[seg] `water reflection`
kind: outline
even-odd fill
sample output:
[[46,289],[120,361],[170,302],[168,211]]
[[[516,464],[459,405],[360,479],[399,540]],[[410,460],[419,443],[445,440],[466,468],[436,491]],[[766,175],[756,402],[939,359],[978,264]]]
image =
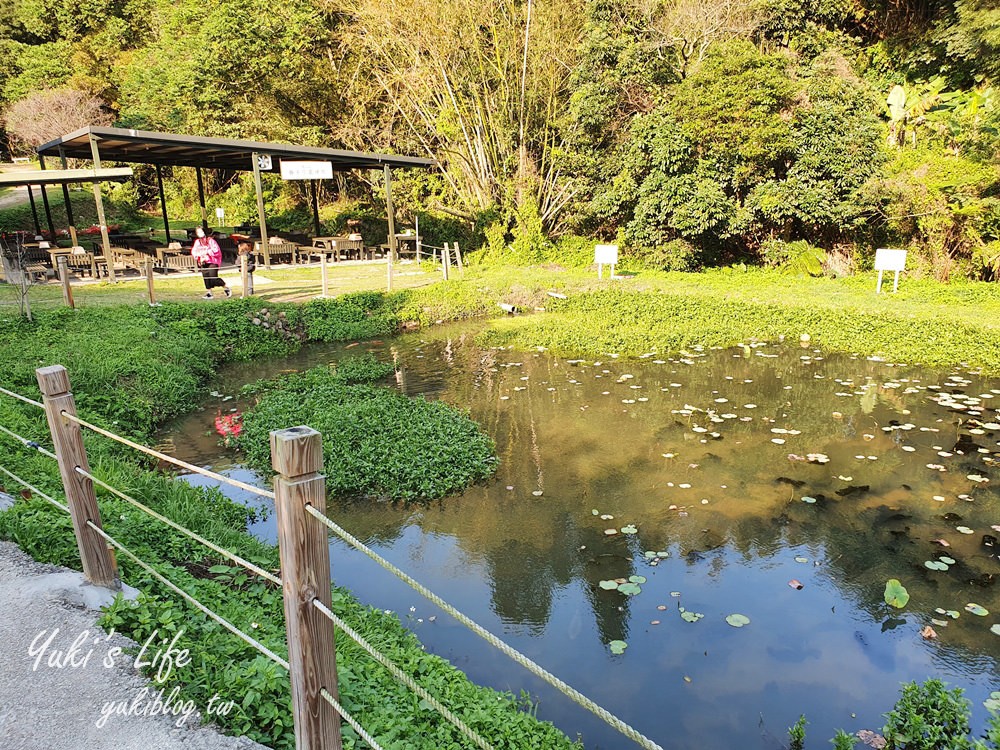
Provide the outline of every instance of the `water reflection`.
[[[331,504],[338,522],[478,620],[666,746],[675,748],[757,746],[762,734],[781,735],[802,711],[809,715],[812,736],[831,737],[835,728],[877,728],[903,680],[938,676],[969,688],[979,726],[985,713],[977,704],[995,687],[1000,640],[988,630],[1000,617],[978,617],[963,608],[972,601],[1000,615],[1000,599],[993,584],[998,560],[988,538],[999,521],[996,489],[989,481],[997,454],[997,384],[968,373],[943,373],[791,347],[753,346],[623,362],[609,355],[592,362],[477,348],[468,329],[444,329],[376,344],[308,350],[290,362],[250,364],[224,372],[216,389],[232,393],[242,382],[288,367],[305,367],[368,350],[400,364],[396,387],[465,408],[494,438],[501,461],[496,478],[459,496],[418,508],[340,498]],[[542,698],[540,713],[572,734],[583,732],[588,747],[621,747],[620,739],[455,626],[411,620],[427,647],[454,660],[476,680],[506,689],[530,688]],[[334,542],[334,577],[374,605],[405,613],[416,596]],[[209,438],[199,442],[215,406],[173,430],[186,459],[217,461],[220,451]],[[881,597],[886,579],[901,578],[912,596],[906,610],[891,612]],[[602,590],[598,583],[637,574],[648,578],[637,597]],[[752,625],[736,630],[724,622],[732,611],[749,615]],[[610,656],[605,645],[613,639],[629,642],[624,656]],[[924,642],[918,631],[934,619],[939,639]],[[956,562],[943,572],[925,566],[943,554]],[[681,621],[677,607],[706,615],[695,624]],[[934,609],[960,611],[955,621]]]

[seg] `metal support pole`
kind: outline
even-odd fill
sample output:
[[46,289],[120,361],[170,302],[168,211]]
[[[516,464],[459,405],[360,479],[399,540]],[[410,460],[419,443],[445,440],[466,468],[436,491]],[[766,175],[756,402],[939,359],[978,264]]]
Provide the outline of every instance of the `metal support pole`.
[[28,184],[27,188],[29,201],[32,213],[33,222],[36,236],[41,234],[41,229],[35,199],[33,193],[33,186]]
[[[47,226],[50,233],[50,240],[55,243],[56,236],[46,189],[45,182],[40,185]],[[45,170],[45,165],[44,156],[39,155],[39,162],[41,170]]]
[[117,590],[121,588],[114,560],[104,539],[88,525],[88,521],[101,528],[101,520],[92,481],[77,472],[77,467],[89,473],[90,469],[79,425],[64,418],[63,412],[75,416],[76,410],[67,371],[62,365],[55,365],[36,369],[36,377],[42,393],[47,418],[73,523],[85,577],[93,584]]
[[[66,212],[68,229],[70,234],[71,242],[71,246],[76,247],[78,244],[77,229],[75,224],[68,186],[64,181],[62,188]],[[61,161],[61,165],[64,170],[68,168],[68,163],[62,148],[60,146],[59,151]]]
[[340,716],[321,695],[323,688],[338,699],[334,630],[332,622],[315,607],[314,600],[331,607],[331,582],[329,544],[326,528],[305,509],[310,506],[325,514],[326,510],[325,476],[321,475],[323,458],[320,432],[305,426],[270,432],[272,466],[277,473],[273,481],[287,638],[294,726],[295,746],[303,750],[341,750]]
[[167,244],[171,243],[171,237],[165,195],[163,186],[162,169],[161,165],[157,163],[156,170],[158,192],[161,208],[161,212]]
[[[110,243],[105,215],[100,182],[92,183],[97,215],[101,233],[103,251],[106,263],[108,278],[112,283],[116,282],[114,263],[110,249]],[[97,139],[92,133],[90,139],[93,168],[98,171],[101,167],[101,162]]]
[[265,212],[261,178],[261,173],[258,159],[258,155],[255,151],[251,156],[259,222],[261,239],[261,249],[263,253],[265,261],[265,269],[270,270],[271,266],[270,259],[269,238],[267,232]]
[[316,180],[311,180],[311,203],[313,215],[313,222],[314,236],[319,236],[322,234],[321,230],[318,206],[318,185]]
[[196,167],[197,185],[202,226],[207,236],[208,232],[208,218],[205,200],[204,188],[202,170],[200,167]]
[[389,248],[387,266],[387,291],[392,291],[393,273],[393,263],[396,253],[395,222],[394,217],[394,208],[392,199],[391,172],[389,165],[387,164],[383,167],[388,227],[388,242]]
[[443,281],[448,281],[449,277],[450,256],[449,243],[445,242],[443,246],[442,257],[442,265]]

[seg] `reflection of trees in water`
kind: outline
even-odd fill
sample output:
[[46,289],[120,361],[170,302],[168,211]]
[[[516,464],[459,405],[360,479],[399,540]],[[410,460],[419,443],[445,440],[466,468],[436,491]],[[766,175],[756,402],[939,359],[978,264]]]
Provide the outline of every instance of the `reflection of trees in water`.
[[[926,390],[910,394],[886,384],[907,377],[924,385],[943,382],[943,375],[843,357],[802,361],[803,349],[787,350],[780,358],[738,357],[723,351],[689,365],[607,361],[600,367],[531,354],[480,350],[458,336],[451,341],[448,361],[439,355],[449,342],[422,342],[420,360],[406,344],[399,349],[412,389],[429,389],[473,415],[494,439],[502,461],[496,481],[423,509],[418,517],[406,510],[347,508],[352,531],[390,543],[414,517],[425,532],[451,535],[471,558],[485,560],[497,616],[540,633],[549,621],[556,589],[580,579],[602,640],[627,639],[630,598],[596,587],[603,578],[629,577],[644,549],[692,553],[687,564],[713,566],[712,575],[722,575],[733,556],[717,554],[700,561],[697,554],[725,545],[749,563],[777,556],[791,545],[826,551],[821,571],[874,622],[886,618],[881,590],[887,577],[903,578],[915,601],[959,609],[969,600],[1000,610],[996,592],[967,583],[994,571],[997,561],[979,551],[979,536],[962,538],[940,515],[946,510],[958,510],[977,531],[996,521],[997,490],[969,486],[965,473],[986,473],[976,448],[990,441],[968,437],[954,414],[928,401]],[[981,631],[963,620],[948,631],[948,647],[938,647],[936,654],[983,650]],[[949,538],[957,565],[946,573],[928,571],[922,563],[948,551],[930,542],[939,535]],[[688,415],[671,413],[688,405],[754,417],[752,422],[710,422],[704,411]],[[941,432],[883,432],[892,421],[931,426]],[[824,466],[789,460],[788,454],[827,453],[832,461]],[[637,523],[639,536],[605,538],[603,529]],[[802,431],[780,447],[772,444],[772,426]],[[937,459],[931,446],[963,450],[967,455]],[[722,439],[705,441],[695,424],[719,431]],[[869,485],[869,490],[842,497],[835,494],[849,485]],[[925,469],[932,460],[949,466],[945,475]],[[953,498],[969,491],[977,502],[961,506]],[[623,405],[622,398],[649,397],[649,403]],[[979,380],[965,390],[975,394],[990,386]],[[591,515],[591,508],[616,516],[610,522]],[[949,497],[946,506],[929,500],[934,493]],[[799,501],[806,493],[820,499],[814,506]],[[544,496],[530,495],[544,476]],[[918,447],[916,454],[900,451],[903,442]],[[856,460],[854,455],[878,455],[878,461]],[[632,380],[616,382],[624,372],[636,375]],[[680,482],[692,483],[693,490],[679,491]],[[671,504],[687,509],[682,518]]]

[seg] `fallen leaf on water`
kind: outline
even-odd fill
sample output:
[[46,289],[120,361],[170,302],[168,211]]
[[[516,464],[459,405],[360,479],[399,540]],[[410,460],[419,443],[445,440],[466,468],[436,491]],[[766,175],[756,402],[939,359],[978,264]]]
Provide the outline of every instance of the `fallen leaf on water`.
[[933,542],[941,546],[945,547],[949,547],[951,546],[949,542],[943,539],[937,539],[933,540]]
[[928,625],[923,628],[920,633],[924,639],[935,639],[938,637],[936,631],[932,627]]
[[799,580],[795,579],[791,579],[788,583],[789,586],[797,590],[801,590],[803,588],[803,584]]

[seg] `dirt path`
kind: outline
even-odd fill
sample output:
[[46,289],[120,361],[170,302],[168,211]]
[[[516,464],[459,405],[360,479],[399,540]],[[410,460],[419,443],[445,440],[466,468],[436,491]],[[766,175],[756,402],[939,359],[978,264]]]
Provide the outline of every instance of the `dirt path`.
[[[0,210],[15,207],[29,202],[27,187],[22,186],[12,187],[10,192],[0,195]],[[41,202],[41,189],[35,186],[33,189],[36,200]]]
[[[88,607],[103,590],[81,584],[82,574],[34,561],[13,544],[0,541],[0,600],[5,604],[0,619],[0,736],[5,750],[210,750],[267,750],[263,746],[243,738],[228,737],[207,726],[200,726],[200,716],[181,700],[170,700],[170,689],[163,689],[159,705],[168,707],[167,715],[156,708],[161,687],[138,674],[132,665],[134,657],[115,650],[137,645],[120,635],[107,636],[96,624],[98,613]],[[110,711],[108,707],[127,706],[126,716]],[[224,696],[224,700],[241,700],[241,696]]]

